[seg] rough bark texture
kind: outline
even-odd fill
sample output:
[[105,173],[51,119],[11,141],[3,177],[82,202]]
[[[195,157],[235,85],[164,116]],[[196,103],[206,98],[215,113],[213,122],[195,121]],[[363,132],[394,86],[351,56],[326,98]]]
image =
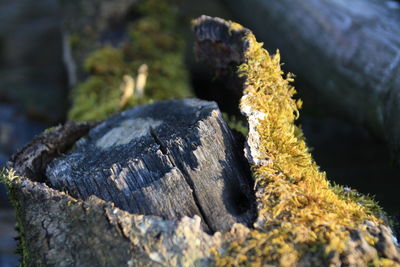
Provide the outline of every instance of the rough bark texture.
[[[60,156],[94,125],[69,123],[56,127],[37,137],[26,147],[15,155],[7,166],[15,170],[17,176],[9,174],[6,180],[17,211],[23,254],[23,263],[30,266],[52,265],[61,266],[202,266],[213,264],[212,249],[220,247],[222,242],[249,233],[242,224],[235,224],[229,233],[222,235],[218,232],[212,236],[203,231],[200,216],[207,215],[212,229],[229,229],[234,221],[244,221],[248,223],[249,213],[237,214],[237,194],[237,190],[249,190],[248,184],[239,181],[239,177],[244,178],[240,156],[236,153],[234,139],[222,118],[215,103],[189,99],[163,102],[136,108],[115,116],[90,131],[88,135],[76,143],[72,153],[54,161],[48,169],[50,181],[44,176],[45,168],[51,159]],[[137,170],[126,175],[114,164],[114,175],[101,177],[121,185],[124,181],[132,183],[138,173],[144,184],[138,186],[143,192],[166,202],[181,194],[187,198],[186,205],[192,204],[196,210],[200,202],[205,202],[202,214],[198,211],[188,214],[194,218],[186,217],[184,213],[171,215],[174,209],[185,208],[184,203],[161,203],[159,208],[142,206],[142,211],[160,213],[160,207],[170,210],[163,214],[167,217],[180,216],[181,220],[167,220],[154,216],[136,215],[115,207],[114,203],[86,194],[72,196],[49,186],[65,176],[55,177],[53,171],[65,161],[64,167],[70,167],[69,158],[73,157],[77,165],[82,160],[88,170],[96,164],[100,170],[113,158],[123,166],[123,161],[130,162],[132,170]],[[104,188],[112,188],[118,194],[118,188],[107,184],[103,189],[94,185],[80,184],[80,190],[92,190],[101,196]],[[182,193],[175,190],[177,181],[183,184],[191,177],[193,184],[182,186]],[[198,194],[199,203],[193,203],[193,199],[189,199],[188,192]],[[143,195],[137,198],[144,205],[152,202]],[[74,177],[81,180],[93,178],[87,170],[84,177]],[[82,159],[85,147],[88,158],[93,152],[92,159]],[[122,150],[124,146],[126,150],[123,159]],[[157,190],[161,196],[155,196]],[[120,179],[112,179],[118,175]]]
[[336,0],[320,1],[316,0],[278,1],[254,0],[231,0],[225,1],[242,23],[253,29],[255,33],[265,44],[270,51],[280,50],[287,65],[286,69],[308,82],[317,91],[319,101],[323,102],[323,107],[352,120],[357,124],[365,126],[375,134],[385,139],[388,143],[393,152],[398,164],[400,164],[400,53],[400,5],[397,1],[364,0],[348,1]]
[[167,221],[157,217],[138,215],[134,215],[114,207],[112,203],[104,201],[94,196],[85,201],[75,199],[42,183],[37,183],[25,178],[20,178],[13,182],[13,189],[19,206],[20,228],[24,229],[22,238],[25,245],[23,257],[24,263],[29,266],[159,266],[204,265],[210,262],[210,248],[220,244],[220,233],[210,236],[203,231],[200,224],[200,218],[196,216],[192,219],[185,216],[181,221]]
[[78,141],[72,153],[54,160],[47,168],[47,176],[50,183],[54,188],[67,191],[73,196],[80,199],[87,199],[93,194],[107,201],[114,202],[117,207],[132,213],[148,215],[157,215],[167,219],[173,219],[197,215],[201,217],[206,229],[212,231],[228,231],[235,222],[251,225],[254,214],[251,196],[250,174],[241,154],[241,150],[223,119],[215,103],[190,99],[161,102],[128,110],[113,117],[91,130],[86,137]]

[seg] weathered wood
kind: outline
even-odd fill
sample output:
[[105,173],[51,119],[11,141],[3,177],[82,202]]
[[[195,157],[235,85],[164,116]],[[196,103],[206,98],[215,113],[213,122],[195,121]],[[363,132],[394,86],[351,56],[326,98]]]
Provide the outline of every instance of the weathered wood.
[[365,126],[376,135],[386,140],[395,157],[398,165],[400,162],[400,25],[400,3],[395,1],[363,0],[348,1],[338,0],[319,1],[315,0],[289,0],[277,1],[255,0],[230,0],[224,2],[229,6],[242,23],[251,28],[270,51],[280,50],[284,61],[286,65],[285,69],[296,74],[299,78],[307,82],[315,92],[322,107],[351,120],[356,124]]
[[202,218],[205,228],[210,231],[228,231],[235,222],[251,225],[256,211],[252,206],[251,177],[241,152],[241,148],[236,142],[215,103],[191,99],[160,102],[132,109],[112,117],[90,131],[88,135],[77,142],[73,152],[58,158],[49,164],[46,174],[49,182],[54,188],[67,191],[72,196],[85,200],[94,195],[114,203],[118,207],[131,213],[160,216],[166,219],[179,219],[186,215],[190,217],[197,215]]
[[[14,201],[18,201],[17,217],[20,234],[20,245],[22,249],[22,266],[168,266],[211,266],[213,261],[211,249],[220,246],[222,240],[220,232],[210,236],[203,231],[200,223],[201,219],[197,215],[193,218],[184,217],[179,221],[169,221],[153,216],[134,215],[115,207],[112,203],[104,201],[94,196],[85,201],[78,200],[62,192],[53,189],[42,183],[37,183],[28,178],[10,176],[11,180],[10,187]],[[241,231],[240,226],[236,226],[231,231]]]
[[73,145],[73,143],[84,135],[93,127],[98,123],[93,122],[77,124],[71,121],[62,126],[59,126],[34,138],[30,143],[12,156],[10,161],[6,165],[16,170],[17,174],[30,177],[38,182],[42,182],[46,181],[45,174],[45,170],[48,163],[56,157],[61,155]]
[[[142,147],[140,160],[144,162],[152,157],[159,160],[159,154],[164,161],[158,163],[162,168],[158,170],[151,169],[165,179],[165,186],[171,180],[182,177],[182,174],[175,177],[160,174],[176,160],[189,160],[181,168],[191,174],[196,190],[209,190],[208,186],[216,186],[210,191],[220,193],[225,206],[222,211],[213,209],[220,203],[210,203],[211,199],[205,199],[207,192],[199,192],[199,198],[203,201],[208,201],[211,216],[220,216],[231,222],[235,215],[223,215],[236,207],[229,204],[240,199],[229,199],[229,191],[221,187],[222,178],[231,179],[233,184],[224,184],[228,188],[235,189],[237,185],[245,186],[241,190],[249,189],[247,184],[237,180],[237,174],[241,175],[243,165],[235,150],[227,151],[237,145],[221,116],[215,103],[194,100],[170,101],[134,109],[113,117],[109,122],[125,122],[125,126],[138,126],[133,128],[114,127],[114,132],[103,139],[104,134],[112,130],[106,122],[93,129],[88,136],[76,143],[74,141],[87,133],[95,124],[77,124],[70,122],[63,126],[56,127],[33,139],[31,143],[15,155],[7,166],[16,172],[6,174],[5,179],[17,211],[18,223],[20,234],[23,264],[27,266],[41,266],[45,265],[68,266],[208,266],[214,264],[212,250],[220,247],[222,243],[247,235],[248,229],[240,224],[235,224],[229,234],[216,233],[212,236],[203,231],[201,224],[202,219],[195,214],[193,219],[185,216],[179,219],[167,220],[154,216],[134,215],[117,207],[110,201],[105,201],[93,195],[84,200],[72,196],[65,192],[49,187],[50,183],[44,172],[48,162],[52,159],[60,156],[75,143],[75,147],[70,155],[78,153],[84,144],[96,145],[89,138],[99,137],[103,148],[116,142],[132,141],[130,148],[136,152]],[[164,188],[164,197],[173,192],[179,195],[174,188]],[[137,115],[136,122],[124,120],[132,113]],[[117,160],[123,157],[108,150],[109,157],[114,156]],[[170,173],[179,173],[181,167],[176,167]],[[186,145],[185,150],[176,151],[182,145]],[[206,179],[205,184],[193,178]],[[145,192],[157,187],[149,185]],[[92,154],[92,160],[101,154]],[[239,166],[229,166],[228,162]],[[212,167],[220,167],[213,172]],[[123,153],[128,157],[134,154]],[[246,216],[236,214],[237,218]],[[85,161],[89,166],[92,161]],[[94,152],[93,146],[89,151]],[[218,139],[223,134],[223,139]],[[159,123],[153,123],[157,119]],[[153,128],[150,132],[150,124]]]

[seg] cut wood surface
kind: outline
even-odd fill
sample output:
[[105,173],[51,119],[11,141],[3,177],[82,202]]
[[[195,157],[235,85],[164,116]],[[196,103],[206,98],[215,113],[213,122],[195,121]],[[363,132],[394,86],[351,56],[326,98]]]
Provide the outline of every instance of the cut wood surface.
[[254,215],[254,209],[251,205],[251,178],[248,167],[242,155],[242,149],[225,123],[215,102],[207,102],[194,99],[186,99],[161,102],[132,109],[115,116],[91,130],[88,135],[77,142],[73,152],[54,160],[47,168],[47,177],[53,187],[70,193],[74,197],[85,200],[94,195],[114,203],[117,207],[135,214],[157,215],[167,219],[179,219],[186,215],[190,217],[197,215],[202,218],[205,228],[210,231],[228,231],[235,222],[251,225]]
[[[207,266],[214,264],[212,251],[228,241],[247,235],[249,230],[241,224],[233,224],[236,220],[249,224],[254,217],[251,203],[247,209],[243,204],[246,197],[254,203],[251,196],[244,196],[249,190],[247,167],[242,161],[242,147],[238,146],[232,134],[223,120],[215,103],[189,99],[163,102],[136,108],[118,115],[105,122],[94,128],[95,124],[76,124],[72,122],[54,128],[33,139],[31,143],[14,155],[7,167],[11,170],[5,177],[13,201],[17,210],[17,218],[20,235],[21,259],[24,266]],[[78,156],[84,148],[95,154],[87,156],[81,163],[88,171],[95,170],[94,163],[98,164],[100,170],[114,158],[121,166],[125,155],[126,161],[136,166],[137,172],[143,180],[137,181],[136,188],[152,197],[152,193],[159,192],[158,200],[167,201],[156,206],[145,207],[153,201],[141,197],[143,211],[155,212],[164,216],[184,216],[168,220],[155,216],[131,213],[119,208],[111,201],[105,201],[96,196],[83,193],[79,199],[79,193],[64,187],[60,190],[52,188],[50,180],[46,177],[46,167],[51,160],[58,157],[65,159],[65,166],[71,163],[66,160],[73,155]],[[112,193],[121,193],[113,196],[118,204],[118,197],[126,199],[126,191],[117,189],[124,181],[112,175],[101,177],[109,180],[114,186],[107,184],[102,188],[91,185],[82,188],[99,194],[109,187],[113,189]],[[173,202],[171,193],[180,200],[180,193],[195,211],[191,214],[179,214],[178,208],[186,209],[184,203]],[[121,178],[132,179],[137,177],[131,174],[125,176],[111,168],[103,173],[120,174]],[[204,205],[204,213],[199,212],[199,204],[194,201],[194,193],[199,194],[198,198]],[[229,233],[218,232],[212,235],[205,232],[205,228],[209,230],[229,229]],[[204,214],[210,216],[210,226],[202,224]],[[51,166],[60,166],[62,159],[52,162]],[[85,178],[89,181],[93,176],[76,177],[79,186],[79,179]],[[184,184],[189,174],[193,184]],[[113,146],[120,154],[112,152],[107,146]],[[175,189],[177,184],[181,185],[182,193]],[[53,184],[60,180],[53,176]],[[66,151],[75,145],[71,153]],[[178,151],[184,144],[185,150]],[[192,200],[187,192],[193,193]],[[97,143],[91,138],[99,138]],[[195,215],[191,219],[185,215]],[[124,145],[127,150],[122,154]],[[80,137],[84,138],[75,143]]]
[[259,0],[230,0],[224,2],[229,6],[242,23],[253,30],[260,40],[264,41],[267,48],[271,51],[280,50],[283,60],[286,64],[285,70],[292,72],[311,86],[315,92],[310,94],[316,95],[323,108],[342,116],[368,128],[371,132],[387,141],[399,165],[400,162],[400,3],[396,1],[366,0],[345,1],[341,0],[294,0],[273,1]]

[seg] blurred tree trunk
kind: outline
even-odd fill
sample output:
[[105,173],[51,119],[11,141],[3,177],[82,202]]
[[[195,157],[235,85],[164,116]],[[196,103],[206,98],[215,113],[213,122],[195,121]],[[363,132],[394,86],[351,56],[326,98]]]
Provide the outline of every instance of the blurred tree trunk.
[[0,4],[0,100],[18,104],[18,108],[32,118],[52,122],[58,122],[64,119],[67,106],[67,97],[68,91],[64,80],[65,76],[61,56],[62,52],[61,39],[61,13],[59,1],[43,0],[33,2],[28,0],[2,0]]

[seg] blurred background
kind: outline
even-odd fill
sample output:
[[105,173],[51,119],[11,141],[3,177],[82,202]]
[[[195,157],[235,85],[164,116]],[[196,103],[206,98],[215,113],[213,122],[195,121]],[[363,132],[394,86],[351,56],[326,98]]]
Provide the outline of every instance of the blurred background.
[[[179,36],[185,43],[183,62],[188,72],[188,81],[194,96],[217,102],[222,110],[230,115],[239,116],[237,107],[238,98],[221,89],[223,86],[204,65],[196,61],[193,51],[193,37],[190,30],[190,20],[202,14],[234,20],[253,30],[259,40],[264,41],[271,54],[280,48],[285,71],[296,74],[295,85],[304,104],[299,122],[302,126],[309,145],[313,150],[314,158],[332,181],[356,189],[361,193],[373,195],[394,220],[398,221],[400,215],[399,180],[399,169],[395,167],[393,153],[390,143],[380,130],[373,127],[372,119],[358,116],[363,102],[374,106],[379,94],[374,94],[374,83],[363,83],[375,74],[374,69],[381,63],[393,68],[393,75],[400,76],[396,55],[400,55],[400,39],[392,38],[390,34],[396,35],[400,28],[400,5],[398,1],[354,0],[354,7],[345,8],[342,0],[318,1],[283,1],[276,5],[267,0],[236,1],[210,0],[196,1],[160,0],[157,5],[171,5],[176,12]],[[90,76],[84,66],[86,57],[93,51],[104,45],[121,48],[128,42],[136,42],[127,38],[129,25],[143,15],[137,0],[76,0],[72,1],[44,0],[0,0],[0,169],[5,165],[10,156],[45,129],[64,122],[71,117],[68,113],[74,103],[73,89]],[[18,256],[14,253],[16,248],[15,215],[8,200],[4,185],[0,185],[0,266],[18,266]],[[379,31],[385,32],[395,56],[387,62],[374,61],[374,54],[365,62],[357,62],[357,51],[364,49],[372,53],[378,53],[382,47],[367,48],[358,38],[370,38],[372,44]],[[342,78],[342,54],[331,52],[342,47],[353,51],[352,56],[345,60],[345,67],[355,71]],[[285,2],[303,6],[297,10],[285,9]],[[289,19],[293,17],[303,22],[297,29]],[[341,99],[337,96],[336,83],[343,88]],[[367,67],[369,59],[374,65],[369,69],[359,68],[357,64]],[[355,96],[360,98],[353,104],[348,104],[347,98],[354,102]],[[375,78],[381,82],[387,77],[382,75]],[[308,13],[298,14],[303,9],[307,9]],[[156,19],[163,19],[161,12]],[[365,35],[368,29],[372,35]],[[319,42],[325,38],[328,42]],[[358,93],[359,88],[366,89]],[[351,26],[344,26],[350,21]],[[334,34],[340,33],[340,38]]]

